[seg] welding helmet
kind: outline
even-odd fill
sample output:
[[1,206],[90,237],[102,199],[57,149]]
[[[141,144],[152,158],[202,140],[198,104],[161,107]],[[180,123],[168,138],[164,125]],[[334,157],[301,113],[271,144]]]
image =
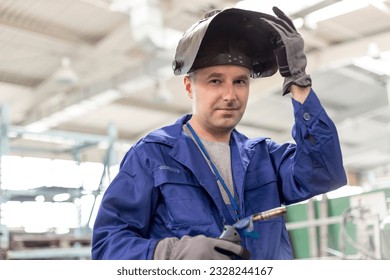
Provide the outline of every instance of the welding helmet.
[[268,18],[272,16],[263,13],[235,8],[230,8],[223,10],[217,10],[206,14],[204,18],[193,25],[186,31],[178,44],[172,66],[175,75],[186,74],[205,67],[230,64],[235,65],[241,65],[250,69],[252,78],[265,77],[269,77],[276,73],[278,68],[273,46],[271,42],[272,33],[264,27],[261,18]]

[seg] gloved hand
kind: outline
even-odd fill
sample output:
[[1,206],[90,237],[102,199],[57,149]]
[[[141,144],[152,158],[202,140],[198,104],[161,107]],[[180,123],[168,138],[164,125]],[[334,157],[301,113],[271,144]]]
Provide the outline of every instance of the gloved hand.
[[176,238],[166,238],[159,241],[156,246],[153,257],[154,260],[219,260],[242,259],[249,259],[250,255],[248,250],[239,245],[232,242],[216,238],[210,238],[203,235],[199,235],[194,237],[184,236],[180,239]]
[[270,17],[262,18],[265,28],[269,29],[274,35],[272,42],[275,47],[275,53],[277,60],[280,74],[285,78],[283,85],[283,95],[289,93],[292,83],[302,87],[311,86],[311,80],[310,76],[306,74],[305,69],[307,64],[307,60],[304,51],[304,41],[296,29],[291,19],[286,16],[281,10],[276,7],[273,7],[273,11],[277,17]]

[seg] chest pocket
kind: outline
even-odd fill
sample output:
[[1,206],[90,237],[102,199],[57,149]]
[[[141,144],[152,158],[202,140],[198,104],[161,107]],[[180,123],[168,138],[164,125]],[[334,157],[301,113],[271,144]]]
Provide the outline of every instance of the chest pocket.
[[276,207],[280,206],[280,201],[278,189],[276,176],[272,173],[259,174],[259,172],[250,172],[246,175],[245,186],[245,191],[246,209],[249,210],[252,214],[264,211]]
[[212,216],[210,204],[210,200],[206,191],[199,183],[196,178],[185,170],[162,166],[154,173],[154,179],[155,187],[159,188],[163,196],[168,214],[168,222],[167,226],[173,228],[178,227],[202,225],[210,225],[212,222]]

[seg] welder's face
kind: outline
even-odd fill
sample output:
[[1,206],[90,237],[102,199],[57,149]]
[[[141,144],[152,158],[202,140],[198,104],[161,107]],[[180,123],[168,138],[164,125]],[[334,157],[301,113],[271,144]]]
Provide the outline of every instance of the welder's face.
[[250,78],[250,70],[244,66],[226,65],[220,65],[200,69],[192,73],[184,78],[185,87],[188,95],[192,100],[193,117],[190,122],[194,121],[206,131],[210,133],[222,133],[231,132],[240,121],[245,111],[248,99]]

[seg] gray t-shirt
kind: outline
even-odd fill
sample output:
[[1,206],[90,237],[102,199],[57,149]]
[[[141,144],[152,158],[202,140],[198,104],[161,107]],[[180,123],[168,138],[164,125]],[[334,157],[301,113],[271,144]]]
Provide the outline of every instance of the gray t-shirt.
[[[203,145],[207,151],[210,157],[213,162],[228,188],[234,198],[234,191],[232,174],[231,163],[231,157],[230,144],[223,142],[216,142],[205,140],[207,139],[200,138]],[[228,195],[219,181],[217,181],[221,194],[225,203],[229,205],[231,204]],[[186,133],[192,138],[197,145],[198,145],[186,125],[184,125],[183,128]],[[204,156],[207,162],[208,161],[206,157]],[[210,168],[211,168],[210,162],[209,164]],[[202,154],[204,153],[200,150]]]

